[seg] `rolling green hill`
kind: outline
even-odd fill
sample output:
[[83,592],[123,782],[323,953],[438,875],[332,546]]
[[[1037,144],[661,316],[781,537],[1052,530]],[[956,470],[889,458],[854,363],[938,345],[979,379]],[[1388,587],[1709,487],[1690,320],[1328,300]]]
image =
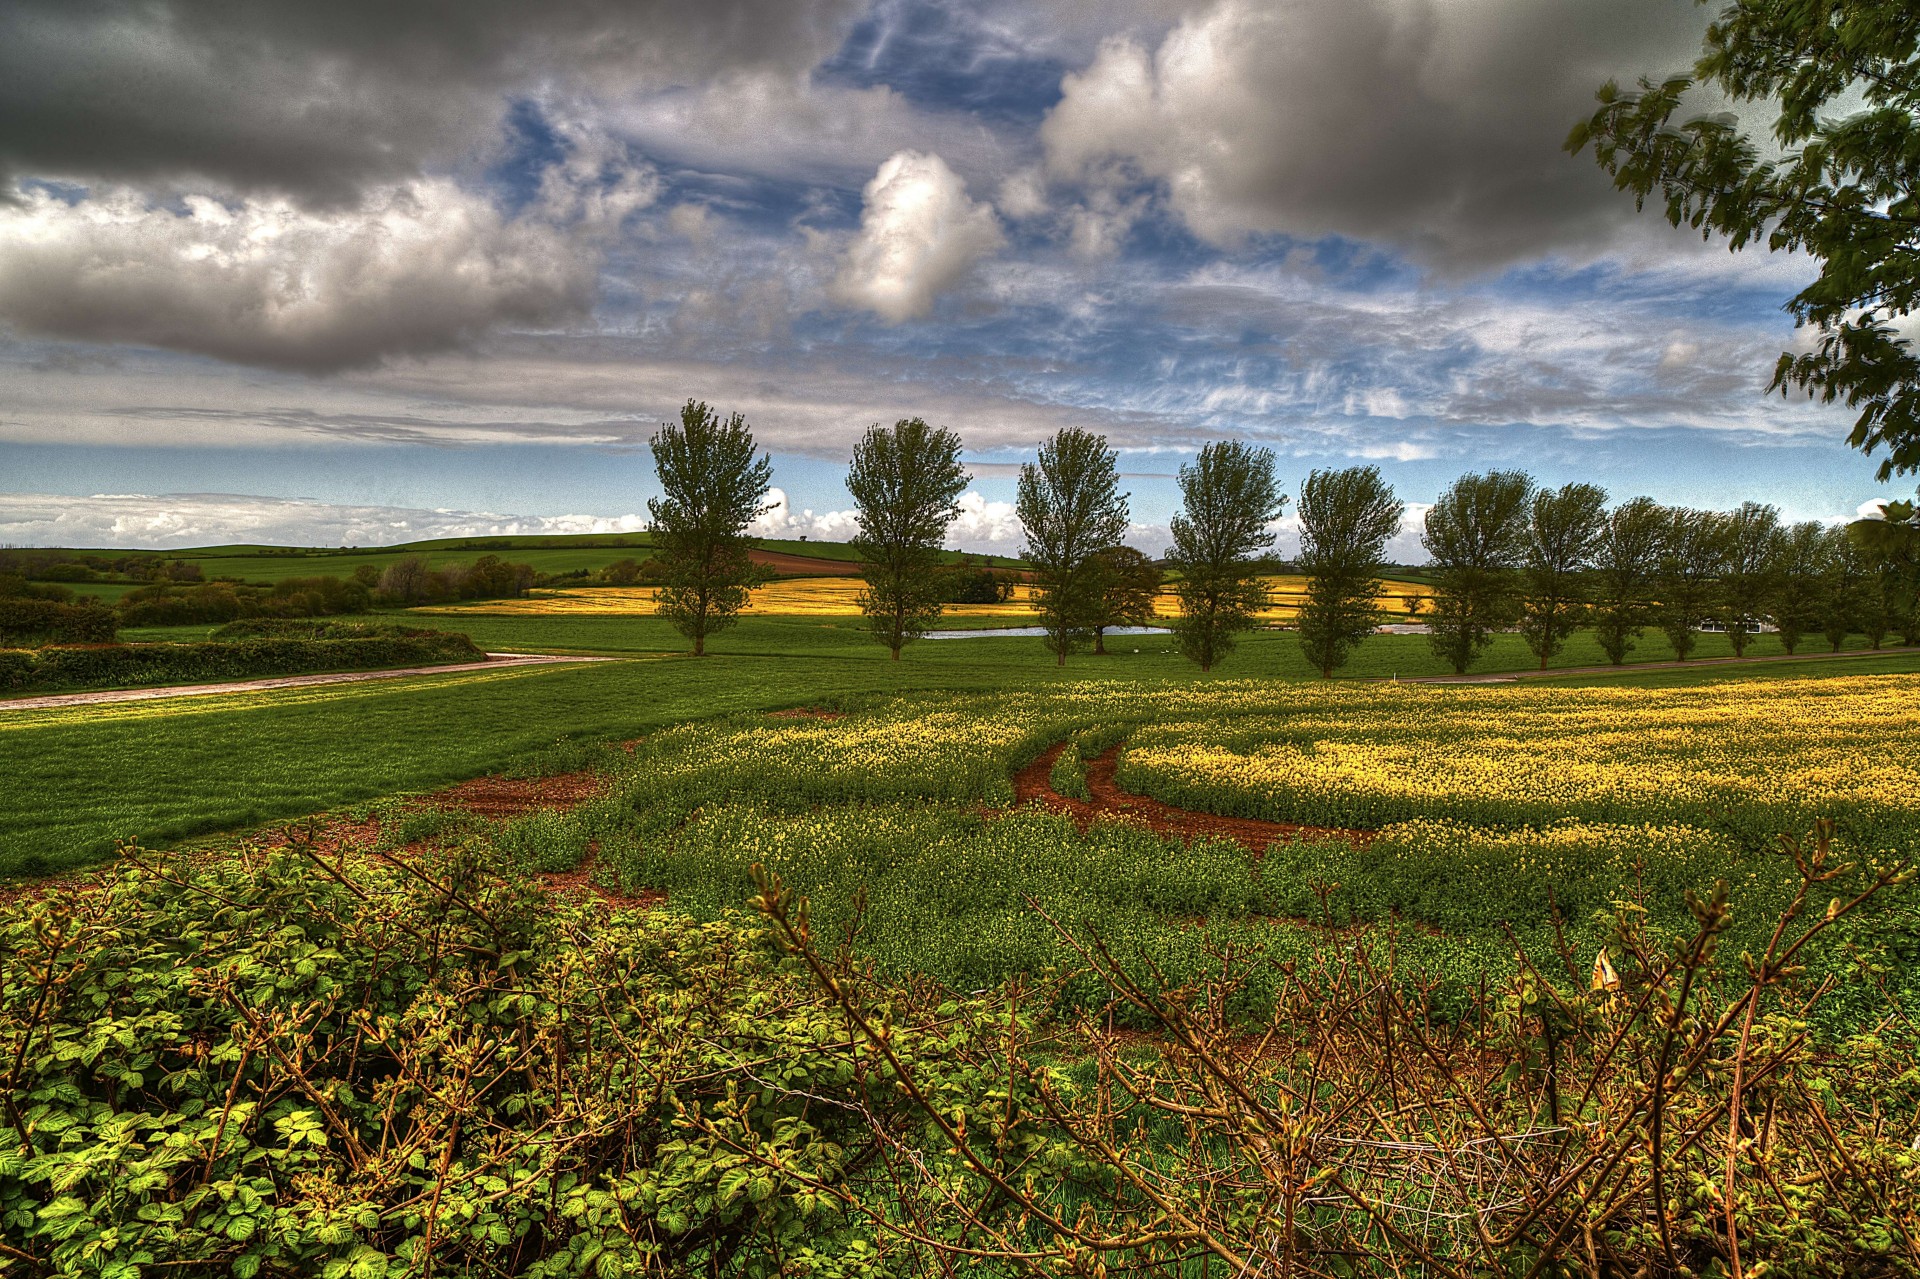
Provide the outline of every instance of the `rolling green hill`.
[[[379,569],[409,555],[424,554],[436,565],[469,563],[487,553],[532,566],[541,573],[558,574],[584,570],[592,574],[622,558],[646,559],[652,552],[651,534],[644,533],[536,535],[421,540],[379,547],[297,547],[242,544],[223,545],[156,552],[166,557],[198,564],[207,579],[226,578],[269,584],[296,577],[332,576],[347,577],[363,565]],[[760,549],[843,564],[856,558],[852,547],[845,543],[763,538],[752,541]],[[132,589],[133,583],[96,582],[72,584],[83,593],[110,600]],[[78,557],[92,555],[122,557],[129,552],[57,547]],[[1020,561],[1004,556],[981,557],[998,566],[1015,566]],[[948,562],[959,561],[961,552],[946,552]]]

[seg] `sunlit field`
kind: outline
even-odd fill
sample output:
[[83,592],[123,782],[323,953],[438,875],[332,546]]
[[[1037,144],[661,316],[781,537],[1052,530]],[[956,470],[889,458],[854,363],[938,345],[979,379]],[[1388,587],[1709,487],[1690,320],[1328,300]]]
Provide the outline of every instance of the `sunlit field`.
[[[635,616],[655,613],[653,591],[647,587],[585,587],[534,591],[524,598],[486,601],[411,610],[416,613],[455,616],[479,614],[509,616]],[[860,580],[846,577],[783,579],[754,590],[745,614],[753,616],[851,617],[860,615]],[[1024,619],[1033,615],[1033,588],[1017,583],[1009,601],[999,604],[952,604],[945,606],[944,615],[959,619],[997,618]],[[1263,579],[1272,595],[1273,606],[1257,615],[1261,621],[1291,622],[1305,598],[1306,578],[1295,575],[1274,575]],[[1392,618],[1408,620],[1411,600],[1431,598],[1432,590],[1426,584],[1390,581],[1384,585],[1379,607]],[[1160,593],[1156,610],[1162,618],[1179,615],[1178,600],[1170,590]]]

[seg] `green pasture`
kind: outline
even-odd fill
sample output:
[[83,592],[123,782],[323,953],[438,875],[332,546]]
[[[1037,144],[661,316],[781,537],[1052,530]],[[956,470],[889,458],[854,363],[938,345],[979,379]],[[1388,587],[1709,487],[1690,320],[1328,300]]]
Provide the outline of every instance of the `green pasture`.
[[[646,559],[652,552],[652,535],[644,533],[592,534],[434,539],[370,548],[294,547],[236,544],[158,552],[166,558],[197,563],[206,579],[233,578],[250,583],[271,584],[290,578],[322,576],[350,577],[360,567],[382,568],[410,555],[423,554],[435,565],[467,564],[487,554],[530,565],[541,573],[559,574],[585,570],[592,574],[621,559]],[[843,562],[857,558],[850,544],[782,539],[753,539],[753,544],[765,550]],[[77,592],[113,601],[140,583],[71,583]],[[1012,566],[1019,561],[1002,556],[978,557],[1000,566]],[[944,552],[949,563],[961,559],[960,552]],[[81,549],[76,554],[125,554]]]

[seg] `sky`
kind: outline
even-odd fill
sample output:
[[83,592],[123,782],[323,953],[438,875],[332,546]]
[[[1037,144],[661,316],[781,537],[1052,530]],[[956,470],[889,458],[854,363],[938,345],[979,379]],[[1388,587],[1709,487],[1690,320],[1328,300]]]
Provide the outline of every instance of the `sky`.
[[1668,227],[1561,145],[1604,81],[1685,71],[1711,13],[1687,0],[659,0],[11,0],[0,12],[0,544],[165,547],[240,541],[360,545],[473,533],[637,530],[657,489],[645,440],[690,397],[745,416],[775,464],[774,503],[757,532],[842,540],[853,532],[842,474],[867,426],[917,415],[960,434],[972,479],[949,540],[968,549],[1017,550],[1014,479],[1041,439],[1068,425],[1101,431],[1118,451],[1138,546],[1164,547],[1180,469],[1207,440],[1245,439],[1273,449],[1289,491],[1312,469],[1377,464],[1410,509],[1396,554],[1416,561],[1418,514],[1462,471],[1519,466],[1547,484],[1590,479],[1615,495],[1718,508],[1767,500],[1791,519],[1839,519],[1906,491],[1844,445],[1849,413],[1763,392],[1777,355],[1806,347],[1781,305],[1815,274],[1807,259],[1725,249]]

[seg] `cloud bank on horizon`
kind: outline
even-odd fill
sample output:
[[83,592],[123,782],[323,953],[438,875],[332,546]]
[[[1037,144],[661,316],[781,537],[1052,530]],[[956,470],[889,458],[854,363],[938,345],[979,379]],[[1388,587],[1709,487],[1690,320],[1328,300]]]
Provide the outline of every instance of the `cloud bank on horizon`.
[[[1843,514],[1878,491],[1842,446],[1843,412],[1761,396],[1771,359],[1796,339],[1779,305],[1807,270],[1789,258],[1729,254],[1646,218],[1560,143],[1602,80],[1683,70],[1696,54],[1706,14],[1678,0],[1133,0],[1092,7],[991,0],[513,0],[453,14],[428,1],[17,0],[0,13],[0,490],[95,494],[100,450],[200,450],[253,456],[260,506],[142,497],[153,537],[187,526],[300,541],[436,511],[454,523],[622,516],[485,516],[489,503],[302,504],[275,451],[542,445],[591,455],[634,448],[689,395],[742,410],[779,457],[842,459],[866,424],[916,413],[955,428],[988,471],[1067,423],[1102,429],[1133,464],[1164,473],[1209,438],[1268,443],[1297,469],[1375,460],[1418,501],[1442,475],[1494,464],[1592,470],[1670,501],[1704,500],[1731,449],[1753,456],[1793,510]],[[846,504],[830,482],[800,478],[780,518],[795,527]],[[965,537],[997,547],[1005,492],[985,482]],[[1145,540],[1170,512],[1163,484],[1137,503]],[[130,506],[98,528],[142,527]]]

